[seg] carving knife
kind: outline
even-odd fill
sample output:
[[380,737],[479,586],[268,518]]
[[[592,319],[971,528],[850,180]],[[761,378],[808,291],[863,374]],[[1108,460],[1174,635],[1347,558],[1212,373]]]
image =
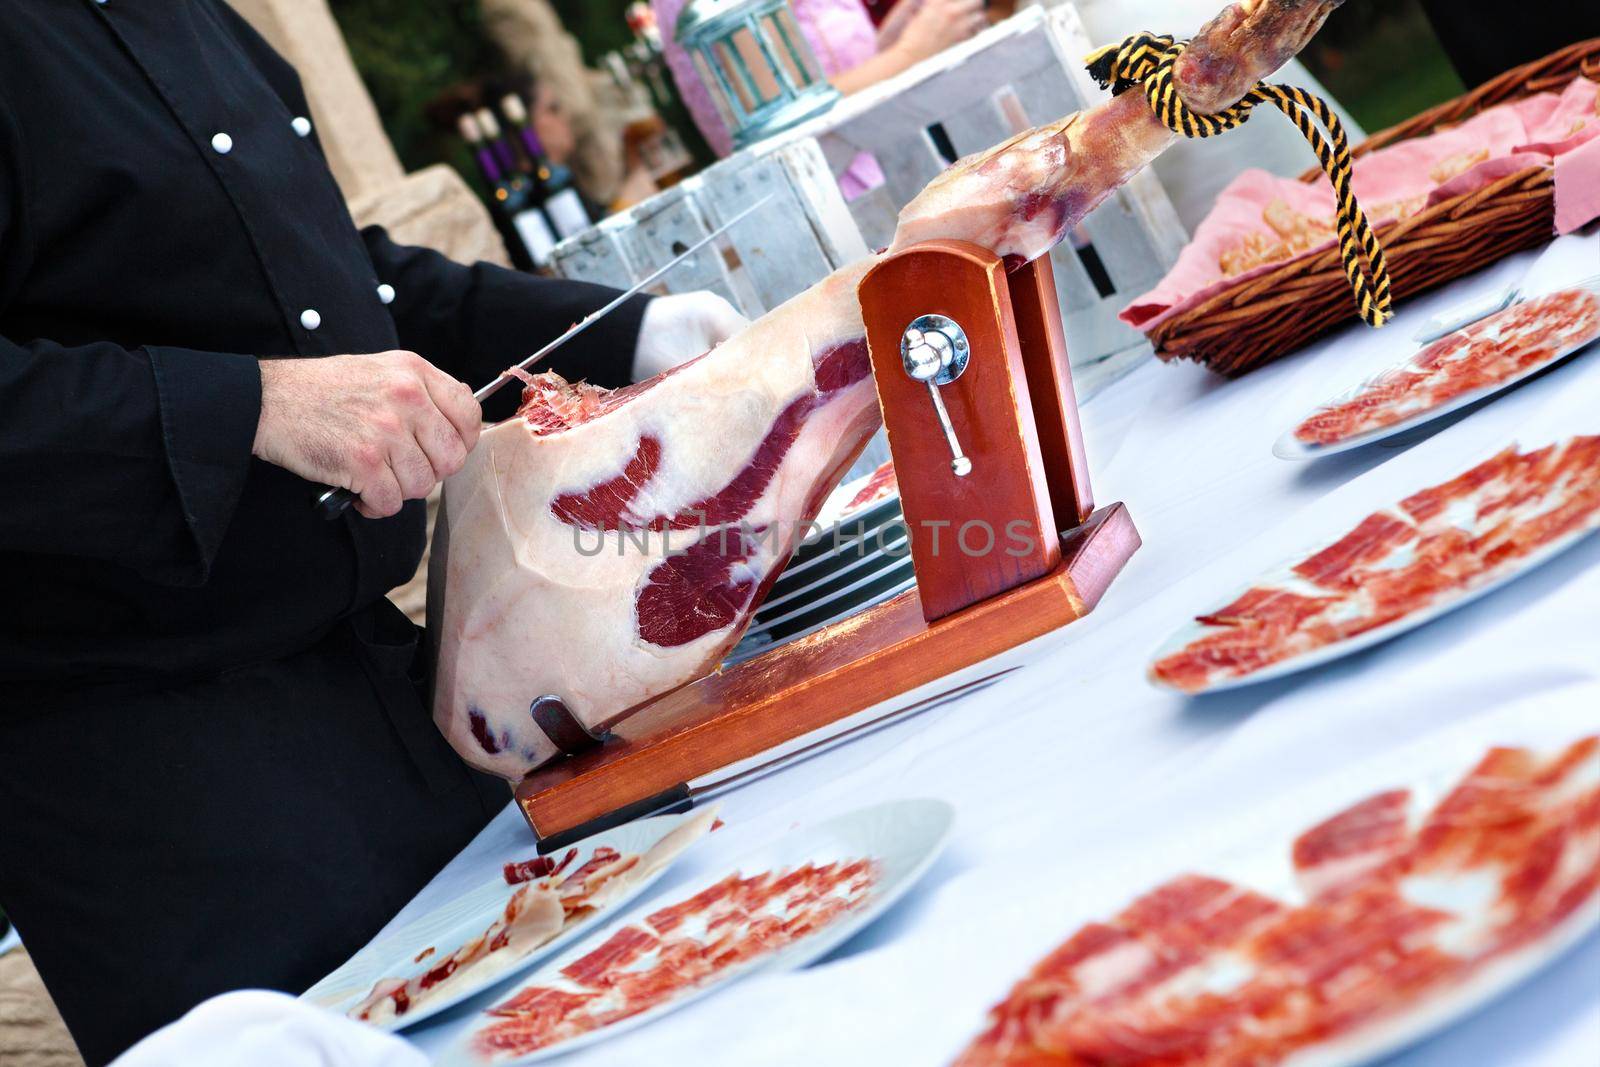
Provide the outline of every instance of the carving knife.
[[[528,370],[583,332],[661,279],[672,269],[710,244],[771,200],[775,194],[769,194],[735,215],[610,302],[586,316],[560,336],[474,393],[474,399],[481,403],[512,381],[517,379],[516,372]],[[325,519],[335,519],[354,503],[357,495],[345,488],[321,487],[313,501],[314,509]]]

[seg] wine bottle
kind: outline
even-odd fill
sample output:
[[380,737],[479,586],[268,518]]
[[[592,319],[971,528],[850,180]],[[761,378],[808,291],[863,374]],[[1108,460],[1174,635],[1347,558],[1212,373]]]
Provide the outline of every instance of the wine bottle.
[[516,156],[511,146],[504,137],[498,120],[491,108],[485,107],[479,109],[475,114],[476,119],[483,132],[485,138],[507,175],[514,175],[518,170]]
[[504,176],[499,163],[492,149],[485,143],[481,126],[472,114],[464,114],[459,117],[457,127],[460,135],[472,153],[477,164],[480,176],[491,191],[500,185]]
[[712,165],[717,159],[685,104],[665,59],[663,38],[652,7],[640,2],[631,7],[625,16],[636,40],[624,48],[622,55],[631,80],[643,86],[650,106],[673,133],[671,140],[676,143],[666,149],[671,152],[681,149],[691,158],[679,168],[684,172],[677,177],[687,176],[687,172]]
[[533,198],[541,206],[560,236],[566,238],[588,230],[593,223],[569,169],[549,159],[537,134],[530,121],[527,109],[521,98],[515,94],[508,94],[501,102],[500,109],[513,130],[524,157],[524,165],[534,185]]
[[626,24],[636,37],[643,40],[656,51],[662,51],[663,43],[656,15],[651,5],[641,1],[629,5],[624,14]]
[[[548,267],[558,239],[548,220],[533,199],[532,185],[527,179],[506,166],[502,153],[496,150],[494,141],[487,137],[481,115],[465,114],[458,120],[458,130],[473,152],[480,173],[491,193],[491,213],[516,266],[524,270]],[[489,129],[498,135],[498,122]],[[509,146],[501,143],[509,155]]]

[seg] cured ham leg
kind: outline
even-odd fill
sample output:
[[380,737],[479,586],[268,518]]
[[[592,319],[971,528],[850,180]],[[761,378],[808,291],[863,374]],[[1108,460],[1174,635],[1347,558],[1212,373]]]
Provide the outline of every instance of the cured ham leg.
[[878,426],[878,411],[855,288],[869,263],[844,270],[762,318],[736,338],[689,364],[630,389],[608,392],[542,374],[529,385],[519,417],[485,431],[467,464],[446,486],[443,522],[448,524],[443,604],[429,596],[439,642],[433,716],[449,741],[471,764],[514,780],[558,752],[528,713],[532,699],[555,694],[587,724],[599,723],[713,670],[741,635],[765,588],[776,578],[816,512]]
[[[737,640],[822,503],[880,423],[856,287],[874,259],[842,269],[694,362],[636,387],[611,392],[540,375],[530,381],[519,416],[486,431],[466,467],[448,482],[430,599],[430,629],[437,643],[434,718],[455,749],[473,765],[515,781],[559,752],[529,714],[532,700],[557,695],[584,724],[599,726],[714,669]],[[1038,257],[1172,141],[1138,94],[1130,93],[956,164],[902,211],[894,249],[934,237],[971,240],[1019,263]],[[1340,0],[1241,0],[1200,31],[1174,78],[1189,106],[1205,112],[1227,106],[1302,47]]]

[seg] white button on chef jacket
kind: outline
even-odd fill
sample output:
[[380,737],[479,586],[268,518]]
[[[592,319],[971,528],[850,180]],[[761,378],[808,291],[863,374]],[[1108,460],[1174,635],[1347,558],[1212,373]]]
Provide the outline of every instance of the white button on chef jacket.
[[387,305],[391,304],[396,298],[396,290],[390,285],[385,283],[378,286],[376,291],[378,298],[382,304]]
[[313,331],[319,328],[322,320],[319,312],[314,309],[306,309],[301,313],[300,318],[301,325],[308,331]]
[[216,153],[225,155],[232,151],[233,146],[233,140],[230,135],[224,132],[219,132],[212,137],[211,145]]
[[310,120],[303,116],[295,116],[291,122],[291,126],[294,132],[301,138],[307,137],[312,131],[312,124]]

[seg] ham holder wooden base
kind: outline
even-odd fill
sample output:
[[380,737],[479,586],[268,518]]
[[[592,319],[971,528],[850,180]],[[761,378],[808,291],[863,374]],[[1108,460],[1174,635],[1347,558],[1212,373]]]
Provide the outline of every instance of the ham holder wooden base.
[[859,286],[875,379],[894,462],[917,586],[882,604],[667,694],[633,712],[588,748],[536,771],[518,784],[516,799],[546,851],[611,825],[689,801],[702,783],[744,778],[993,678],[1016,665],[1006,658],[1087,614],[1141,543],[1132,520],[1121,503],[1094,509],[1051,264],[1045,256],[1010,273],[992,252],[963,242],[931,241],[889,256]]

